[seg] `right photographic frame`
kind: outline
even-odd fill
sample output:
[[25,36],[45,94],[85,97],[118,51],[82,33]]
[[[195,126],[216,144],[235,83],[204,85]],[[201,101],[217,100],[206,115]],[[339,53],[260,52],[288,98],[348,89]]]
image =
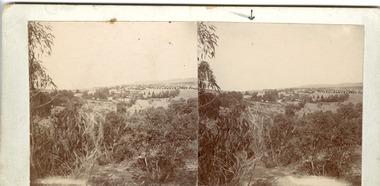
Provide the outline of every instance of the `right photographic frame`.
[[214,22],[198,22],[198,74],[199,124],[198,181],[199,185],[280,185],[361,185],[362,153],[363,74],[365,29],[363,25],[345,24],[305,24]]

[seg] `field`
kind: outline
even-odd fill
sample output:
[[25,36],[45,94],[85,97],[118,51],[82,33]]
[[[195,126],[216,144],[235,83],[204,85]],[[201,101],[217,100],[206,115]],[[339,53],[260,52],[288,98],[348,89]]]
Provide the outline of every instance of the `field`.
[[347,98],[349,99],[345,101],[344,104],[350,103],[350,102],[356,105],[358,103],[362,103],[363,101],[363,94],[350,94],[349,98]]

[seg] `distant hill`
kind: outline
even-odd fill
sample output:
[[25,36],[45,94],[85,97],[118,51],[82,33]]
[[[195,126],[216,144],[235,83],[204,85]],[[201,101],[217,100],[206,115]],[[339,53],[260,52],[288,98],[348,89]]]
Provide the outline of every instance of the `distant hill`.
[[332,84],[314,84],[304,85],[297,88],[343,88],[358,87],[362,87],[363,85],[362,81],[357,83],[348,83]]
[[[175,79],[165,80],[157,81],[153,80],[147,81],[141,81],[132,83],[115,85],[101,86],[98,87],[84,88],[79,89],[79,90],[83,91],[84,90],[94,90],[107,87],[109,88],[118,86],[131,85],[164,85],[183,84],[195,84],[199,81],[198,80],[197,78],[179,78]],[[74,91],[78,89],[76,89],[73,89]]]
[[176,78],[178,79],[174,79],[159,81],[143,81],[132,83],[133,85],[146,84],[144,85],[161,84],[176,84],[193,83],[197,83],[197,78]]

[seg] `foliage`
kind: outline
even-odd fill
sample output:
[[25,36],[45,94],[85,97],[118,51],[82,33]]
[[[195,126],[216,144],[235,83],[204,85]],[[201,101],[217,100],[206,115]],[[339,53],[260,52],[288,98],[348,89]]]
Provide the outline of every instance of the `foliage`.
[[155,98],[173,98],[179,95],[180,91],[179,89],[174,89],[176,90],[171,90],[161,91],[157,93],[153,92],[152,92],[151,96],[149,93],[148,97]]
[[341,102],[345,101],[349,98],[349,94],[347,93],[338,95],[337,94],[325,96],[321,95],[323,96],[319,97],[319,94],[315,101],[316,102]]
[[284,165],[301,161],[303,165],[299,171],[315,175],[324,175],[338,177],[342,176],[350,170],[350,161],[357,161],[355,150],[361,145],[362,117],[362,108],[361,104],[353,105],[354,104],[340,105],[336,113],[330,111],[324,112],[321,111],[310,114],[301,118],[297,118],[292,115],[279,115],[275,116],[272,123],[266,124],[266,134],[265,143],[272,161],[266,162],[268,166],[273,162],[275,166]]
[[42,24],[43,23],[37,22],[32,21],[28,23],[28,50],[29,72],[29,84],[30,102],[31,122],[41,116],[46,116],[47,113],[50,113],[51,104],[51,100],[54,97],[50,97],[47,92],[43,92],[43,89],[50,87],[54,89],[57,87],[52,80],[50,76],[46,73],[46,69],[42,64],[41,57],[44,55],[49,55],[51,54],[54,36],[49,32],[52,30],[51,26]]
[[[198,93],[199,105],[198,109],[199,113],[198,136],[199,143],[198,154],[199,169],[198,170],[198,185],[214,185],[238,183],[244,174],[254,166],[249,160],[253,153],[249,151],[250,144],[255,141],[252,134],[258,130],[253,127],[254,123],[250,120],[247,108],[242,102],[243,94],[236,92],[224,93],[220,93],[220,88],[217,83],[209,64],[206,60],[206,57],[210,59],[215,57],[215,46],[217,46],[217,41],[218,37],[215,33],[216,27],[212,25],[208,25],[202,22],[198,22]],[[212,89],[215,93],[207,90]]]
[[120,113],[126,113],[127,112],[127,108],[125,107],[127,107],[127,103],[124,101],[120,101],[122,102],[118,102],[116,106],[117,106],[117,111],[115,112]]
[[97,89],[94,94],[94,98],[97,99],[103,100],[107,100],[107,99],[109,95],[109,89],[107,88],[103,88],[101,89]]
[[30,104],[31,108],[30,111],[31,117],[31,121],[30,119],[31,124],[49,116],[51,112],[52,105],[55,103],[52,101],[54,97],[48,93],[42,92],[38,92],[34,95],[31,95],[30,100]]
[[273,120],[267,123],[264,123],[264,142],[269,155],[271,158],[271,162],[277,165],[287,165],[293,161],[298,160],[298,156],[294,151],[294,140],[291,139],[296,135],[296,130],[295,132],[296,127],[294,123],[295,119],[286,115],[279,114],[279,115],[274,116]]
[[266,90],[263,96],[264,101],[275,102],[278,98],[278,92],[275,88],[275,90]]
[[52,101],[52,105],[55,106],[65,106],[65,105],[68,101],[74,97],[74,93],[72,91],[68,90],[60,90],[50,93],[51,97],[55,97],[56,98]]
[[[33,161],[36,166],[33,170],[32,180],[49,175],[84,175],[90,173],[95,163],[118,163],[125,160],[133,161],[135,166],[140,172],[139,180],[143,180],[147,183],[166,183],[178,178],[180,172],[184,170],[185,160],[191,157],[196,158],[196,153],[189,148],[190,143],[196,139],[197,121],[197,99],[181,100],[175,101],[166,109],[161,107],[147,109],[132,115],[127,115],[122,112],[109,112],[103,115],[85,109],[81,98],[73,97],[65,105],[63,110],[51,116],[51,126],[46,126],[36,123],[32,131],[36,147],[33,152]],[[94,180],[98,183],[103,180]]]
[[108,113],[107,114],[103,126],[104,144],[107,150],[109,150],[113,153],[115,149],[118,145],[121,145],[117,143],[119,143],[122,137],[129,128],[130,127],[126,124],[124,116],[120,112],[116,113],[112,111]]
[[184,159],[190,155],[195,157],[195,154],[189,150],[189,144],[191,140],[195,140],[194,131],[196,131],[197,115],[197,103],[195,99],[192,99],[187,101],[181,100],[170,105],[168,109],[164,109],[161,107],[155,109],[151,108],[143,111],[137,114],[140,122],[139,125],[132,128],[133,132],[133,138],[131,139],[131,146],[141,153],[140,158],[134,165],[142,171],[140,178],[149,183],[165,183],[175,178],[180,170],[184,168]]
[[230,107],[231,105],[235,105],[241,103],[243,98],[243,97],[242,93],[237,92],[233,91],[232,92],[228,92],[220,94],[219,97],[221,104],[222,107]]
[[39,22],[30,21],[28,24],[28,43],[29,77],[29,86],[31,91],[34,91],[52,86],[54,89],[57,86],[53,82],[51,78],[47,73],[40,59],[43,55],[50,55],[52,51],[51,48],[53,44],[54,35],[48,32],[52,30],[52,27],[48,25],[45,25]]
[[208,58],[210,59],[215,57],[215,48],[217,45],[217,40],[219,37],[215,34],[216,30],[216,27],[212,25],[208,25],[203,22],[197,22],[198,45],[198,86],[199,94],[204,94],[206,89],[210,88],[219,91],[220,87],[217,85],[215,77],[207,61],[204,61]]
[[219,39],[215,32],[216,32],[216,27],[213,25],[208,25],[203,22],[197,22],[198,45],[199,50],[198,59],[199,57],[198,61],[203,60],[207,58],[211,58],[215,57],[215,47],[218,46],[217,43],[217,39]]
[[[255,140],[254,137],[255,129],[254,125],[247,115],[248,113],[244,105],[236,104],[229,107],[227,111],[219,115],[216,120],[205,119],[199,122],[199,133],[203,135],[199,137],[199,150],[198,154],[199,160],[199,181],[200,185],[217,185],[229,183],[238,183],[244,174],[244,171],[248,170],[253,166],[248,160],[252,155],[250,147]],[[212,122],[215,122],[214,125],[208,125]]]
[[290,104],[285,106],[285,115],[288,116],[295,116],[295,113],[301,109],[304,108],[304,107],[306,103],[305,102],[301,102],[295,105],[296,104]]
[[[31,152],[33,155],[31,159],[33,165],[31,175],[31,180],[48,175],[67,175],[73,171],[83,169],[82,165],[86,163],[94,163],[100,152],[100,148],[103,136],[102,132],[102,128],[99,124],[102,122],[102,118],[93,114],[86,114],[81,107],[82,103],[73,97],[66,105],[65,109],[54,115],[51,120],[51,125],[45,126],[38,123],[33,123],[32,134],[32,143],[35,145]],[[89,171],[89,169],[85,168],[85,172]]]
[[318,175],[342,176],[349,168],[349,162],[348,160],[356,148],[361,145],[362,118],[361,113],[361,108],[360,103],[357,107],[352,104],[342,105],[337,111],[337,113],[325,112],[318,112],[311,115],[306,119],[310,119],[312,124],[309,124],[309,135],[304,137],[311,140],[304,140],[304,144],[301,144],[302,149],[309,158],[308,161],[310,164],[310,173]]
[[[30,172],[32,172],[31,178],[45,173],[38,161],[39,157],[44,157],[44,152],[40,149],[39,144],[45,145],[49,145],[49,141],[44,141],[46,135],[37,124],[41,119],[50,115],[52,103],[55,97],[50,96],[49,93],[42,91],[49,87],[55,89],[56,86],[49,75],[46,72],[45,68],[42,64],[41,57],[44,55],[49,55],[51,54],[54,36],[49,32],[53,29],[49,25],[45,25],[39,22],[32,22],[28,22],[28,54],[29,76],[29,88],[30,110],[30,132],[31,130],[30,141],[31,152],[30,161]],[[48,167],[53,165],[42,163]],[[41,139],[39,135],[43,136]],[[32,135],[36,134],[36,136]]]
[[214,89],[218,91],[220,90],[220,88],[217,84],[215,78],[214,74],[213,76],[213,72],[211,69],[209,65],[206,61],[202,61],[198,63],[198,89],[200,94],[204,94],[206,89],[210,89],[208,88]]

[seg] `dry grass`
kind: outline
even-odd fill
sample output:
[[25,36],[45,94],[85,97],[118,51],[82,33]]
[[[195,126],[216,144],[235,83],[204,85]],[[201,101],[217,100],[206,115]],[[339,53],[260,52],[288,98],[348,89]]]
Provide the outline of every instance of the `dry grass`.
[[354,104],[361,103],[363,102],[363,94],[350,94],[350,95],[347,101],[346,101],[342,103],[346,104],[350,102]]
[[105,101],[89,100],[85,106],[92,109],[94,112],[103,113],[111,111],[116,111],[116,102]]
[[129,112],[134,112],[135,110],[140,111],[138,110],[143,110],[150,107],[154,107],[155,108],[160,107],[167,108],[170,103],[170,100],[167,98],[151,98],[147,100],[137,100],[135,104],[127,110],[131,111]]
[[284,114],[285,112],[285,103],[268,103],[262,102],[250,101],[250,112],[255,115],[264,115],[269,116],[267,115]]
[[193,98],[198,96],[198,91],[193,89],[181,89],[179,95],[174,98],[177,100],[182,98],[184,99],[188,99]]
[[336,111],[339,107],[339,103],[335,102],[331,102],[333,103],[306,103],[304,107],[296,113],[300,116],[301,116],[305,113],[306,114],[321,111],[326,112],[324,111],[329,111],[336,112]]

